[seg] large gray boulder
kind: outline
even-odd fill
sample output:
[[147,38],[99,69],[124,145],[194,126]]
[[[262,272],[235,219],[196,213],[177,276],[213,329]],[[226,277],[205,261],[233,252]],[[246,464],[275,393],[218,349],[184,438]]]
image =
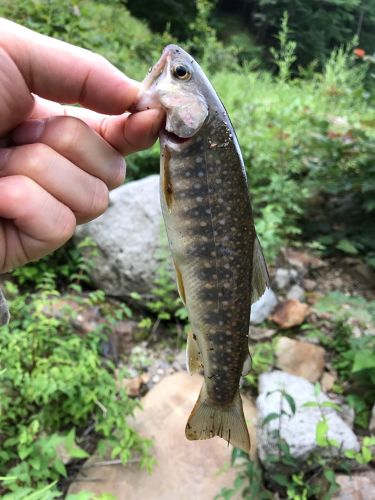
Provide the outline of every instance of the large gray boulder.
[[107,211],[97,219],[77,228],[75,237],[79,241],[89,236],[97,245],[98,256],[94,257],[94,266],[91,272],[91,277],[95,284],[109,295],[127,299],[134,291],[146,297],[151,296],[154,287],[155,273],[159,263],[157,254],[161,247],[163,224],[159,198],[159,175],[153,175],[143,179],[128,183],[112,191],[110,195],[110,205]]
[[[280,422],[280,436],[289,446],[291,455],[302,463],[314,452],[329,456],[341,454],[346,450],[359,450],[358,440],[354,433],[333,408],[327,407],[323,408],[303,406],[307,403],[313,403],[318,401],[322,403],[331,401],[323,392],[315,396],[314,385],[301,377],[275,370],[271,372],[262,374],[259,379],[259,395],[256,402],[258,414],[258,449],[260,458],[266,466],[271,467],[266,459],[267,455],[274,455],[278,453],[277,438],[275,434],[279,428]],[[319,447],[316,441],[316,431],[318,422],[322,419],[323,415],[328,424],[328,440],[334,440],[338,443],[339,448],[332,447],[328,449]],[[293,416],[288,403],[284,398],[282,410],[292,415],[281,415],[281,423],[279,417],[271,420],[262,427],[262,423],[267,416],[276,413],[280,414],[280,390],[284,390],[293,398],[297,410]]]
[[0,326],[4,325],[4,324],[8,323],[9,319],[9,312],[5,297],[4,296],[2,291],[0,287]]

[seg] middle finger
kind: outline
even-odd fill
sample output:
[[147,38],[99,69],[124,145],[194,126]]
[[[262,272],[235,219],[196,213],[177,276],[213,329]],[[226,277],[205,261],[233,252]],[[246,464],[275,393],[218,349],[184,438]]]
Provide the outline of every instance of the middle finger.
[[15,144],[29,144],[38,142],[45,144],[86,172],[102,180],[111,189],[117,187],[123,182],[125,175],[125,162],[122,156],[101,137],[80,119],[68,116],[58,116],[43,120],[32,120],[24,122],[13,131],[12,138]]

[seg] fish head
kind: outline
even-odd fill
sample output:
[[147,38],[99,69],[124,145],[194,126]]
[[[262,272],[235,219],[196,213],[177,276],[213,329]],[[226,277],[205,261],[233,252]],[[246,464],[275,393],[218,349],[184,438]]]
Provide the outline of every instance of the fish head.
[[159,60],[152,68],[142,83],[138,100],[135,108],[139,110],[160,107],[164,108],[166,112],[166,118],[165,131],[170,134],[170,139],[181,140],[183,141],[192,138],[200,129],[205,122],[209,113],[208,105],[205,97],[201,90],[206,82],[206,77],[198,64],[187,52],[175,45],[168,45],[164,50]]

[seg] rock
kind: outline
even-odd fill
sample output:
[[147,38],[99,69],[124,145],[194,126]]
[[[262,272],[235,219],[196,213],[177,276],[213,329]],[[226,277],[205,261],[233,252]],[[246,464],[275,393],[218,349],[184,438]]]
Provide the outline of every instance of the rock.
[[156,269],[160,264],[156,256],[157,251],[161,248],[162,217],[159,199],[159,176],[153,175],[138,181],[130,182],[112,191],[110,195],[110,205],[107,211],[98,218],[77,228],[75,238],[79,241],[89,236],[97,245],[98,256],[91,257],[95,265],[90,271],[90,275],[95,284],[109,295],[128,299],[133,291],[148,297],[152,296]]
[[320,380],[320,382],[321,388],[323,392],[329,392],[333,387],[337,379],[337,374],[332,372],[324,372]]
[[340,491],[333,496],[331,500],[375,500],[375,471],[370,471],[360,474],[356,474],[348,476],[343,474],[336,474],[336,481],[340,487]]
[[280,328],[284,329],[299,325],[303,323],[310,310],[308,305],[300,302],[297,300],[287,300],[287,301],[280,303],[276,308],[271,320],[280,326]]
[[375,433],[375,403],[372,409],[370,420],[369,426],[369,430],[371,433]]
[[[88,491],[92,493],[92,498],[104,493],[111,494],[118,500],[151,500],[155,499],[172,500],[177,498],[181,500],[213,499],[223,487],[231,487],[235,478],[235,469],[225,466],[230,463],[231,449],[224,440],[217,438],[201,441],[188,441],[185,437],[185,427],[187,419],[197,399],[203,380],[199,375],[190,376],[184,371],[165,378],[142,399],[143,411],[137,410],[133,425],[140,434],[153,440],[154,445],[153,453],[156,463],[151,474],[139,468],[139,464],[130,464],[125,467],[118,465],[109,465],[105,467],[93,466],[98,460],[95,456],[90,459],[89,465],[68,490],[70,494]],[[251,435],[253,459],[256,452],[256,440],[255,429],[256,415],[254,406],[249,399],[244,398],[244,411]]]
[[313,291],[315,290],[317,286],[317,282],[311,279],[306,278],[304,281],[304,288],[308,291]]
[[325,350],[322,347],[306,342],[294,340],[287,337],[280,337],[277,343],[276,350],[276,366],[286,372],[295,375],[302,377],[312,382],[319,380],[323,373],[324,367]]
[[[279,427],[279,418],[273,419],[262,427],[261,423],[269,415],[279,411],[280,405],[280,392],[274,392],[283,389],[292,397],[296,405],[296,412],[293,416],[281,415],[281,438],[285,440],[289,447],[291,455],[302,463],[315,451],[328,456],[336,456],[350,449],[359,450],[359,444],[355,435],[348,425],[344,422],[333,408],[305,407],[305,403],[332,401],[323,393],[315,396],[313,384],[302,378],[279,371],[263,373],[259,379],[259,395],[256,402],[258,413],[258,449],[260,458],[266,467],[273,467],[269,462],[265,460],[268,455],[278,453],[277,438],[275,434]],[[340,448],[319,448],[316,442],[316,427],[322,416],[322,411],[328,423],[328,439],[336,440]],[[291,415],[291,410],[286,400],[284,400],[282,409]]]
[[352,274],[357,278],[358,278],[366,283],[371,287],[374,287],[375,281],[375,273],[373,269],[369,265],[362,261],[360,261],[353,269],[351,274]]
[[278,290],[283,290],[289,288],[290,285],[292,281],[298,277],[298,272],[294,269],[277,268],[275,274],[274,281]]
[[277,298],[274,292],[270,289],[266,289],[265,293],[264,293],[260,299],[251,306],[250,322],[253,324],[258,324],[263,322],[272,312],[275,308],[277,304]]
[[292,300],[297,300],[303,302],[305,298],[305,293],[304,289],[300,286],[296,284],[290,288],[290,289],[287,294],[287,299]]
[[294,250],[289,248],[285,248],[282,252],[284,259],[288,264],[296,269],[303,274],[305,274],[309,268],[314,269],[322,268],[329,265],[318,257],[310,253],[301,251]]
[[9,312],[6,300],[1,289],[0,290],[0,326],[1,326],[8,323],[9,319]]
[[251,326],[249,329],[249,338],[254,341],[258,341],[270,338],[276,334],[276,330],[274,329],[266,328]]
[[142,376],[137,376],[135,377],[130,379],[126,378],[123,379],[122,383],[128,395],[132,397],[135,397],[139,395],[141,386],[143,384],[143,380]]
[[130,352],[134,335],[138,328],[138,325],[136,321],[128,320],[123,320],[116,323],[111,330],[109,334],[109,339],[111,346],[111,351],[115,360],[119,360],[123,354],[127,354]]

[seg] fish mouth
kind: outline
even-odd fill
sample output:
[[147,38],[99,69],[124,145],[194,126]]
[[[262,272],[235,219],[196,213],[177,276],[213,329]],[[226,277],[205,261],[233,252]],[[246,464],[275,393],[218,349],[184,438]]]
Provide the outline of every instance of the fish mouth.
[[181,137],[172,132],[168,131],[165,128],[161,130],[160,136],[161,142],[162,142],[170,146],[174,146],[172,147],[177,148],[183,147],[190,143],[193,137]]
[[170,142],[177,144],[184,144],[192,139],[192,137],[180,137],[176,134],[165,129],[162,132],[162,133],[167,141]]

